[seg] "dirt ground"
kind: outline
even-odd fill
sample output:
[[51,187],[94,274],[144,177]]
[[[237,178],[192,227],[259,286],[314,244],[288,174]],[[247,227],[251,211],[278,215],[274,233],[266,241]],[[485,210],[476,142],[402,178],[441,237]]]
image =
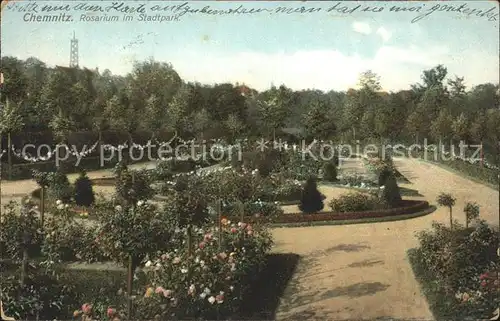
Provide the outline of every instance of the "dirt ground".
[[[371,319],[384,318],[433,320],[432,315],[415,279],[406,255],[407,250],[418,245],[414,232],[430,228],[432,221],[448,222],[448,210],[439,207],[434,213],[421,217],[402,221],[349,225],[274,229],[273,233],[276,244],[274,251],[278,253],[295,253],[301,256],[296,271],[291,280],[278,309],[277,320],[314,320]],[[436,166],[425,163],[418,160],[405,159],[396,161],[397,167],[412,183],[403,185],[417,190],[424,196],[413,199],[425,199],[434,204],[439,192],[450,192],[458,199],[455,208],[455,218],[463,223],[462,208],[467,200],[478,202],[481,207],[481,216],[494,226],[499,224],[499,192],[490,188],[470,181]]]

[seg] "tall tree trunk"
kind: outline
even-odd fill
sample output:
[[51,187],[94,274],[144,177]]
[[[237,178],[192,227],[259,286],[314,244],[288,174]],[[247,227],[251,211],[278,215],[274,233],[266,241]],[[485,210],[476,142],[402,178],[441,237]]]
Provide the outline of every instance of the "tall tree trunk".
[[1,159],[3,155],[2,148],[2,137],[3,139],[1,132],[0,134],[0,221],[1,223],[2,213],[2,200],[1,196],[2,192],[1,188],[2,172],[2,163]]
[[11,132],[9,131],[7,135],[7,147],[8,165],[8,179],[11,180],[12,180],[12,157],[11,152],[12,154],[11,141]]
[[452,209],[450,206],[449,210],[450,222],[450,229],[453,229],[453,220],[452,213]]
[[481,139],[480,148],[480,163],[481,167],[484,167],[484,155],[483,146],[483,142]]

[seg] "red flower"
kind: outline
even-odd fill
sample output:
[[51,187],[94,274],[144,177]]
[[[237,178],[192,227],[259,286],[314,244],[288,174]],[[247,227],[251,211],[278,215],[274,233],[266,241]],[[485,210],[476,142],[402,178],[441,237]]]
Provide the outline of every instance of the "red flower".
[[92,305],[91,305],[87,303],[86,303],[82,305],[81,309],[83,313],[88,315],[91,314],[92,310]]
[[116,310],[114,308],[108,307],[107,312],[107,316],[110,318],[114,317],[116,313]]
[[236,233],[238,231],[234,226],[232,229],[231,227],[231,232],[234,233]]
[[206,243],[204,242],[200,242],[199,244],[199,248],[202,249],[205,247]]
[[479,278],[480,280],[484,280],[484,279],[488,278],[488,274],[486,273],[482,273],[484,274],[481,274]]
[[488,286],[487,285],[487,281],[485,280],[484,280],[481,282],[481,286],[484,287]]

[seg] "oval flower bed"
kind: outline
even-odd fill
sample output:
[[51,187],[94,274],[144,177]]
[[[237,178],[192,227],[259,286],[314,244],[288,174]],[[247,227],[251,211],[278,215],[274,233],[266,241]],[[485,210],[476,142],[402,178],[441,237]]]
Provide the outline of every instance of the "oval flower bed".
[[255,222],[270,221],[273,223],[296,223],[319,222],[325,221],[356,220],[369,218],[392,217],[403,215],[412,214],[428,209],[430,207],[428,201],[414,200],[403,200],[400,207],[388,209],[384,209],[375,211],[347,212],[344,213],[328,212],[312,214],[295,213],[289,214],[283,214],[275,216],[270,219],[265,217],[259,216],[248,217],[249,222]]

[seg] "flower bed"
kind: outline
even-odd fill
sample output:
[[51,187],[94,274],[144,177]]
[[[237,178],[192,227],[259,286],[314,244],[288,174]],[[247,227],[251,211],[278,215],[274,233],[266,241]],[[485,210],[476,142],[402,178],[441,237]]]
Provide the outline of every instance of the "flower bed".
[[368,218],[393,217],[400,215],[413,214],[429,208],[429,204],[427,201],[407,200],[403,200],[401,206],[396,208],[378,210],[376,211],[348,212],[344,213],[326,212],[309,215],[304,215],[300,213],[283,214],[268,218],[261,216],[248,217],[249,222],[270,222],[279,224],[284,223],[300,223],[315,222],[330,221],[351,220],[355,220]]
[[441,224],[433,223],[433,231],[426,231],[419,234],[420,247],[408,251],[408,256],[415,275],[421,286],[436,320],[472,320],[489,319],[493,316],[493,312],[500,304],[500,298],[498,254],[498,231],[491,228],[484,222],[480,222],[477,226],[467,229],[455,223],[453,230]]

